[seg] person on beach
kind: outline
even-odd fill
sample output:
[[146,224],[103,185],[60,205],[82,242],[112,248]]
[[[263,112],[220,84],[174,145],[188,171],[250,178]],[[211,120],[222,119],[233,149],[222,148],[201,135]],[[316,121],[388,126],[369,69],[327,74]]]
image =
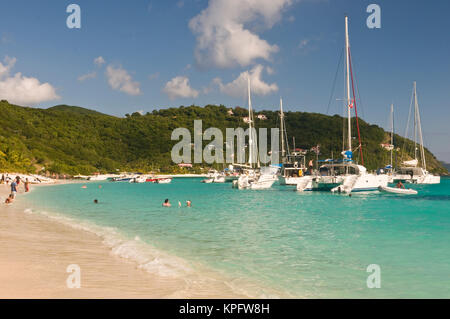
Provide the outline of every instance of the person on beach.
[[405,189],[405,187],[401,181],[398,181],[397,186],[396,184],[396,188],[401,188]]
[[15,198],[17,191],[17,184],[15,180],[13,180],[10,187],[11,187],[11,194],[13,197],[14,198]]
[[16,176],[16,181],[17,187],[19,185],[21,180],[20,176]]
[[191,201],[189,200],[186,201],[187,207],[191,207]]
[[29,184],[30,184],[28,179],[27,177],[24,184],[25,192],[29,192]]
[[169,199],[165,199],[164,203],[161,205],[164,207],[171,207],[171,205],[169,201]]

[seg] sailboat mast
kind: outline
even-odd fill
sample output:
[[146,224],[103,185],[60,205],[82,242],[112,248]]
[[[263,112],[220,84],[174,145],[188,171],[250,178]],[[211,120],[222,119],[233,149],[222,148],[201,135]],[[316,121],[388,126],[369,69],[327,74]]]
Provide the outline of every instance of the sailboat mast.
[[417,129],[419,137],[420,149],[420,153],[422,165],[422,168],[426,170],[426,162],[424,149],[423,136],[421,126],[421,122],[419,108],[417,94],[416,86],[416,82],[414,82],[414,86],[415,106],[415,116],[417,123]]
[[393,142],[394,130],[394,107],[392,103],[391,105],[391,140],[390,145],[391,143],[391,149],[390,160],[391,172],[393,169],[393,150],[394,146]]
[[283,104],[281,96],[280,99],[280,121],[281,139],[281,150],[282,162],[285,156],[285,149],[284,130],[284,121]]
[[417,159],[417,120],[416,95],[416,83],[414,80],[413,85],[414,104],[414,157],[416,161]]
[[348,24],[348,18],[346,15],[345,20],[345,30],[346,62],[346,81],[347,101],[348,123],[348,150],[350,151],[352,150],[351,135],[351,115],[350,108],[351,110],[350,88],[350,68],[349,51],[350,47],[349,43]]
[[251,93],[251,87],[250,78],[249,76],[247,77],[248,81],[248,109],[249,129],[249,141],[248,145],[249,151],[249,163],[253,168],[253,161],[254,163],[253,154],[253,141],[252,122],[252,112]]

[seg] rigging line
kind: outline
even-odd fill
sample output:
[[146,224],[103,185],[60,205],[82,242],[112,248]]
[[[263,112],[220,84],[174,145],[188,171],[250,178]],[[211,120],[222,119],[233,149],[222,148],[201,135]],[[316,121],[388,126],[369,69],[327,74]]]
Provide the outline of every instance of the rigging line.
[[344,47],[341,52],[341,54],[339,59],[338,64],[334,78],[332,90],[330,95],[328,104],[326,114],[328,115],[335,89],[337,77],[339,72],[340,66],[343,59],[342,60],[344,49]]
[[[345,142],[347,130],[346,129],[347,122],[345,117],[346,109],[348,106],[346,102],[346,99],[342,99],[342,120],[343,122],[342,127],[343,131],[342,138],[342,154],[345,150]],[[343,96],[345,96],[346,86],[346,73],[344,70],[343,75],[344,75],[343,88]]]
[[408,135],[410,120],[411,120],[412,106],[414,96],[414,92],[412,92],[411,97],[410,105],[407,122],[405,130],[405,133],[403,137],[404,138],[403,141],[401,158],[402,160],[407,150],[407,143]]
[[364,161],[362,149],[362,144],[361,140],[359,124],[358,117],[356,100],[355,95],[355,90],[353,78],[352,64],[351,55],[350,48],[348,53],[349,55],[349,62],[352,85],[353,99],[353,103],[355,110],[356,122],[357,126],[357,130],[359,143],[359,147],[362,165],[364,165]]
[[363,101],[360,94],[359,87],[358,79],[355,75],[355,79],[356,89],[359,99],[360,106],[360,110],[362,114],[362,117],[365,118],[365,111],[364,113],[365,108],[363,104]]
[[[358,78],[356,76],[356,68],[355,71],[355,78],[354,76],[355,81],[355,85],[357,94],[359,99],[360,107],[360,111],[362,115],[362,118],[365,118],[365,107],[364,107],[362,99],[360,93],[359,89],[359,85]],[[354,67],[354,59],[352,63],[353,69]]]

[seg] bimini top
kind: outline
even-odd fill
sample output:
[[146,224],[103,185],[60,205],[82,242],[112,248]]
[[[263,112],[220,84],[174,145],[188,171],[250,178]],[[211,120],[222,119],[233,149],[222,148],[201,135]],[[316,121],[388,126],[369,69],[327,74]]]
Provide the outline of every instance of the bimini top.
[[356,174],[357,175],[364,174],[368,171],[367,170],[364,166],[355,164],[353,163],[348,162],[346,163],[330,163],[322,165],[319,169],[321,175],[329,175],[330,173],[333,175]]
[[413,175],[420,176],[425,174],[423,169],[419,167],[401,167],[397,169],[396,173],[400,175]]
[[337,163],[335,164],[342,163],[353,163],[353,160],[344,158],[345,159],[332,159],[318,160],[318,163]]

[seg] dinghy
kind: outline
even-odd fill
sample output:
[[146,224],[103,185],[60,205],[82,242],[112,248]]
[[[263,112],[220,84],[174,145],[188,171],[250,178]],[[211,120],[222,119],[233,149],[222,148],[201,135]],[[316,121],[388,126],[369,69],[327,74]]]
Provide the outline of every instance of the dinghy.
[[417,191],[412,189],[408,189],[392,187],[383,186],[379,186],[379,191],[382,192],[393,193],[398,194],[415,195],[419,193]]
[[157,184],[166,184],[171,183],[172,179],[173,178],[158,178],[156,181]]

